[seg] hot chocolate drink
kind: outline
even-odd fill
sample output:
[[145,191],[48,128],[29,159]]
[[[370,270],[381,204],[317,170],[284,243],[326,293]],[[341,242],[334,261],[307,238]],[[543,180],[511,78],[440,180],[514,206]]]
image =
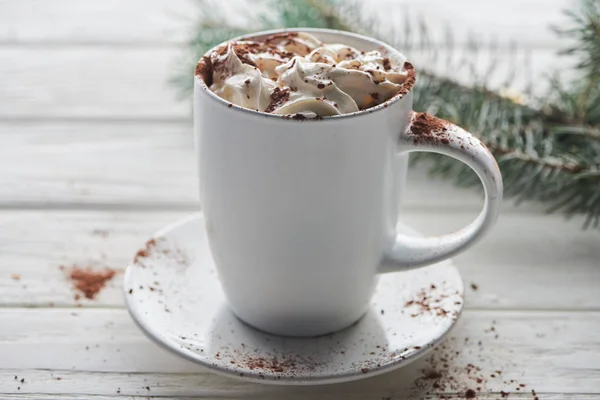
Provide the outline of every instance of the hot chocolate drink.
[[283,32],[260,39],[231,41],[217,48],[202,58],[198,64],[196,71],[215,94],[233,104],[257,111],[282,115],[296,115],[308,118],[352,113],[378,105],[399,94],[407,93],[414,82],[414,69],[399,53],[388,54],[385,49],[365,51],[342,44],[325,44],[310,34],[301,32]]

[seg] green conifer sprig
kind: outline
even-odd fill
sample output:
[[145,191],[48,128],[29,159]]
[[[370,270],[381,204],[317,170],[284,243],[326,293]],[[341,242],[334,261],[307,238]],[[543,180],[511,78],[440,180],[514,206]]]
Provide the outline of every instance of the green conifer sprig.
[[[476,77],[474,68],[470,68],[474,84],[468,86],[420,67],[414,92],[414,110],[429,112],[460,125],[478,136],[496,156],[504,177],[506,197],[522,201],[538,201],[546,205],[549,212],[563,211],[567,216],[582,214],[586,216],[585,226],[600,227],[600,3],[596,0],[580,0],[580,8],[566,13],[571,25],[568,29],[555,29],[558,35],[569,38],[572,45],[562,53],[578,62],[571,67],[581,76],[575,81],[566,83],[557,76],[549,78],[551,89],[546,97],[537,101],[535,106],[503,96],[488,88],[487,83],[494,72],[494,63],[485,74]],[[182,67],[173,78],[172,82],[184,97],[191,93],[193,67],[200,56],[209,48],[233,37],[254,31],[284,27],[318,27],[353,31],[379,38],[409,54],[411,49],[427,50],[434,61],[439,53],[425,23],[406,17],[393,26],[383,26],[354,2],[338,0],[263,0],[248,13],[248,22],[240,26],[233,25],[222,15],[218,1],[200,0],[199,16],[183,60],[177,63]],[[479,181],[469,168],[450,158],[428,154],[414,157],[416,162],[427,160],[431,174],[450,179],[460,186],[479,187]],[[459,53],[451,59],[443,60],[446,64],[472,62],[480,44],[470,39],[467,46],[469,57],[462,57]],[[446,32],[444,42],[445,48],[452,47],[452,33]],[[514,71],[506,75],[506,83],[514,79]]]

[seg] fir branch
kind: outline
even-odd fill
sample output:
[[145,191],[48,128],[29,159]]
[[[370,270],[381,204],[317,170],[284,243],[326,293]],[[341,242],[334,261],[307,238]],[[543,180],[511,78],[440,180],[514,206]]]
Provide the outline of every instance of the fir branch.
[[[581,10],[569,14],[575,27],[558,32],[574,39],[576,44],[564,52],[579,58],[577,67],[584,76],[576,84],[564,85],[557,77],[551,80],[552,91],[539,109],[512,100],[488,89],[486,84],[495,72],[495,63],[481,76],[475,76],[475,69],[471,67],[472,79],[477,85],[469,87],[420,67],[414,93],[414,110],[429,112],[460,125],[475,134],[496,156],[505,181],[505,196],[518,202],[535,200],[546,204],[549,212],[561,211],[568,215],[587,214],[586,226],[600,227],[600,3],[596,0],[581,0]],[[406,14],[400,32],[397,27],[383,29],[372,16],[366,15],[358,2],[338,0],[261,0],[254,2],[254,8],[263,7],[275,11],[252,16],[246,26],[232,26],[218,13],[219,3],[213,2],[207,7],[208,0],[200,0],[204,10],[209,9],[210,13],[201,12],[184,61],[179,62],[184,67],[171,81],[186,95],[190,95],[192,86],[192,70],[197,59],[209,48],[232,37],[250,32],[281,27],[317,27],[353,31],[381,39],[398,48],[408,51],[420,44],[422,49],[430,49],[433,62],[438,55],[423,20],[416,25]],[[431,174],[451,179],[460,186],[480,187],[479,180],[468,167],[450,158],[421,153],[414,161],[429,160]],[[480,43],[471,40],[467,46],[470,53],[462,57],[453,53],[444,61],[446,65],[472,65],[479,52]],[[445,46],[452,49],[454,40],[450,30],[445,35]],[[515,69],[504,78],[509,84],[514,78]]]

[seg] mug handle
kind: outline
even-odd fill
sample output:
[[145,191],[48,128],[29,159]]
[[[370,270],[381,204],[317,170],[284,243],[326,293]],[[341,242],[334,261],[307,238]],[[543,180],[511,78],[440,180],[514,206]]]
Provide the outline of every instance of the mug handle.
[[430,237],[413,237],[397,233],[391,248],[385,252],[380,268],[380,272],[390,272],[409,269],[427,265],[446,259],[466,249],[485,234],[494,224],[499,214],[503,191],[502,177],[497,164],[492,154],[480,140],[470,133],[449,122],[425,113],[411,112],[410,123],[407,130],[399,136],[399,154],[417,151],[434,152],[455,158],[468,165],[479,177],[484,187],[485,197],[483,209],[473,222],[461,230],[445,235]]

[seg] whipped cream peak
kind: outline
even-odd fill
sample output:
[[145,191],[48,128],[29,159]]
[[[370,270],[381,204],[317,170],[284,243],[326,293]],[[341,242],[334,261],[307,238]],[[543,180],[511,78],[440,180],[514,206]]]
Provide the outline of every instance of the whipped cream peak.
[[269,36],[261,40],[242,40],[230,42],[217,48],[201,59],[196,69],[196,74],[201,75],[212,91],[220,97],[234,104],[258,111],[283,115],[301,114],[306,117],[320,117],[352,113],[378,105],[399,94],[408,92],[414,82],[414,71],[411,65],[398,55],[393,58],[378,50],[362,51],[343,44],[324,44],[311,34],[300,32],[285,32]]

